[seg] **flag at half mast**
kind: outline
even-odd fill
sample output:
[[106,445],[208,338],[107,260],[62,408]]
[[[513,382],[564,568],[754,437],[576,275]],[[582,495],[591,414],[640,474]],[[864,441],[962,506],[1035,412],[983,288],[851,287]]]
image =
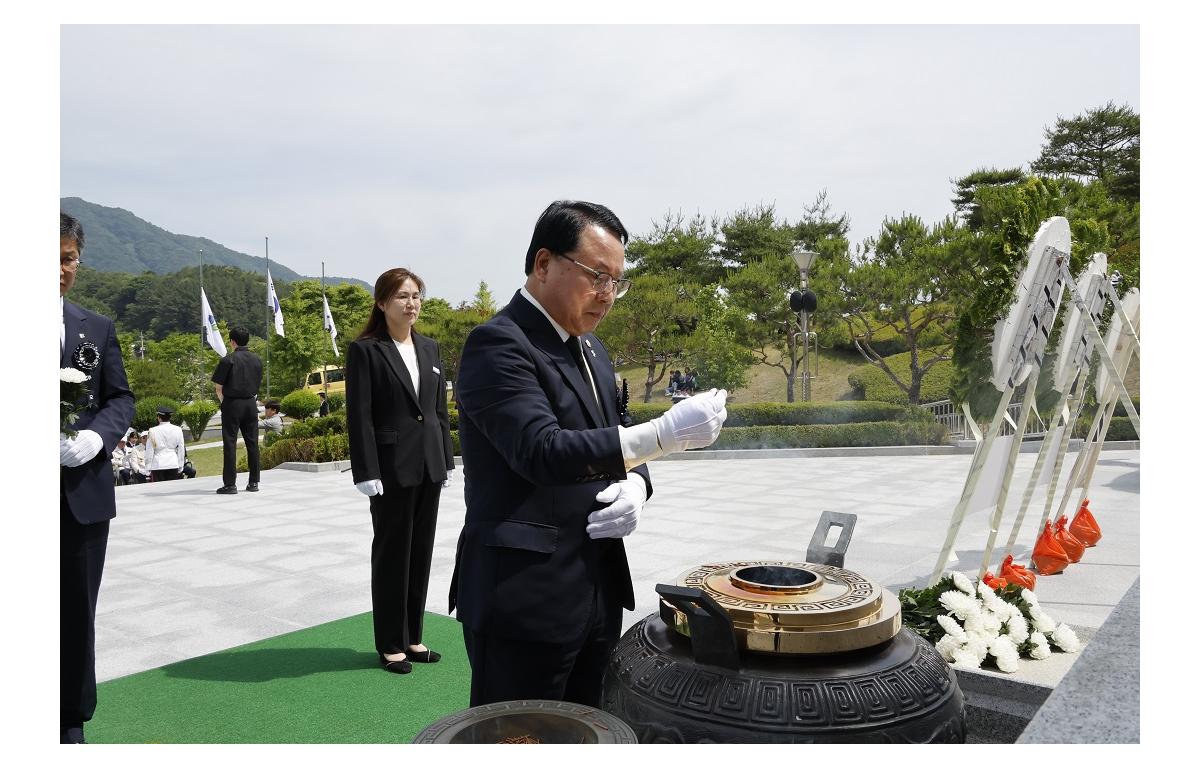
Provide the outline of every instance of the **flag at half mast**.
[[274,329],[276,334],[282,337],[285,337],[283,318],[279,301],[277,297],[271,276],[268,268],[266,272],[267,288],[267,304],[272,313]]
[[223,357],[227,354],[226,346],[221,336],[214,316],[203,288],[201,288],[201,302],[202,324],[205,342]]
[[329,332],[335,355],[340,358],[340,354],[336,345],[337,330],[326,298],[323,293],[324,323],[325,329]]

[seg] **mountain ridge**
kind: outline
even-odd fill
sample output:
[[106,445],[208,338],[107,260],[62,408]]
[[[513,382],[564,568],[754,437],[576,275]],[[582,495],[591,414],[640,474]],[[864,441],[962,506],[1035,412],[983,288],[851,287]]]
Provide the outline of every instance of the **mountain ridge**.
[[[265,271],[266,259],[236,251],[206,237],[174,233],[141,218],[127,209],[100,205],[77,197],[61,197],[59,209],[78,219],[83,226],[86,245],[84,259],[87,266],[98,271],[138,274],[148,271],[158,274],[171,274],[184,268],[198,266],[198,251],[203,249],[205,265],[227,266],[262,275]],[[270,264],[272,278],[279,281],[319,280],[321,276],[304,276],[273,259]],[[372,292],[373,286],[358,278],[325,275],[326,284],[352,283]]]

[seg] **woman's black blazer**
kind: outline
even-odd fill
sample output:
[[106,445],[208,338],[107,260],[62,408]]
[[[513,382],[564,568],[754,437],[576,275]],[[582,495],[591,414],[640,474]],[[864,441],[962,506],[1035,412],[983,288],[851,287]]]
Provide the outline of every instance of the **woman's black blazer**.
[[401,486],[410,487],[426,482],[442,482],[454,464],[446,395],[446,382],[437,342],[413,331],[420,381],[420,396],[416,395],[408,369],[390,337],[357,339],[348,346],[346,368],[346,405],[350,455],[354,482],[389,478]]

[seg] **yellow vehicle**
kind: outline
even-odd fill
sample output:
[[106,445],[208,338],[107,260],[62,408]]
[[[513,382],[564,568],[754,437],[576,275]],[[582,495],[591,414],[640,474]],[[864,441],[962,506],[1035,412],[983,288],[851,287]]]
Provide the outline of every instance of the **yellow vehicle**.
[[[315,368],[307,375],[305,390],[316,393],[325,391],[345,394],[345,373],[343,368],[333,366]],[[328,390],[326,390],[326,382],[328,386]]]

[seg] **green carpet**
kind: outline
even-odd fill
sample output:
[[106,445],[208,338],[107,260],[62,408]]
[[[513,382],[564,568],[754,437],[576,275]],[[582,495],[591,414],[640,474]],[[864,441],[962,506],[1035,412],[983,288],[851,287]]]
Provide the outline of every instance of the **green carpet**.
[[99,684],[96,716],[86,726],[89,743],[408,743],[424,727],[448,714],[469,707],[470,672],[459,622],[445,616],[426,613],[423,642],[443,655],[437,664],[414,664],[412,674],[398,675],[381,670],[373,647],[370,612]]

